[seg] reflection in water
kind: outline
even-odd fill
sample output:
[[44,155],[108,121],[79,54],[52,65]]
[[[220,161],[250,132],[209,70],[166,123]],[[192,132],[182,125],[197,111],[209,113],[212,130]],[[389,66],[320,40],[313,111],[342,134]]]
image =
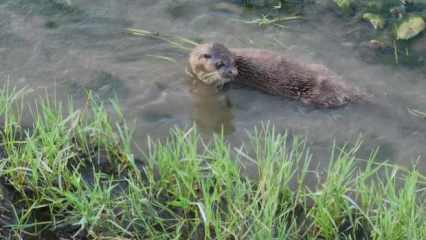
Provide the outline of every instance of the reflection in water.
[[234,131],[233,120],[232,105],[230,100],[226,93],[220,91],[214,87],[206,85],[196,80],[192,81],[191,91],[193,99],[192,119],[195,123],[203,132],[207,132],[212,131],[218,133],[222,133],[226,135],[230,134]]
[[94,94],[102,100],[113,99],[117,97],[121,99],[124,99],[128,92],[128,89],[126,89],[125,82],[117,76],[105,71],[92,71],[88,77],[88,82],[83,84],[81,80],[72,80],[72,76],[69,79],[65,78],[62,82],[72,95],[79,98],[83,98],[89,91]]

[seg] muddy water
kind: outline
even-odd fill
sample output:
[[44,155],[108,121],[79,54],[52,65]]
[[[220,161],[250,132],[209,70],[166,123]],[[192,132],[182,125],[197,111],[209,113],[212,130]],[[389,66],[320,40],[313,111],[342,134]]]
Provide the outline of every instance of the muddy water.
[[[304,8],[306,21],[288,24],[286,28],[262,28],[234,21],[243,17],[248,18],[259,14],[255,12],[247,13],[236,5],[224,5],[222,1],[186,0],[68,0],[2,0],[0,4],[0,79],[4,85],[8,80],[11,85],[28,86],[36,91],[32,95],[48,94],[56,96],[58,101],[66,101],[71,97],[77,106],[83,106],[85,91],[92,90],[104,100],[117,96],[130,121],[136,120],[136,139],[142,146],[147,134],[157,137],[165,136],[172,126],[189,126],[195,121],[204,133],[219,131],[223,127],[230,141],[238,143],[246,140],[246,130],[251,129],[262,121],[270,121],[280,130],[288,129],[291,133],[305,135],[316,153],[314,161],[318,162],[327,159],[329,147],[334,138],[339,142],[355,140],[360,134],[364,137],[368,150],[381,145],[380,157],[408,167],[415,161],[425,171],[426,122],[409,115],[407,111],[408,106],[426,111],[426,82],[424,63],[415,67],[378,64],[368,50],[360,48],[361,35],[372,30],[361,24],[350,25],[334,12],[321,4],[309,5]],[[231,47],[251,47],[266,48],[292,55],[309,62],[323,63],[355,85],[366,89],[375,96],[375,106],[355,106],[334,110],[319,110],[306,107],[294,102],[246,89],[230,89],[220,94],[207,88],[192,86],[184,72],[186,53],[157,40],[131,37],[124,30],[129,27],[142,28],[153,31],[184,36],[203,41],[220,41]],[[167,61],[154,56],[166,56],[177,61]]]

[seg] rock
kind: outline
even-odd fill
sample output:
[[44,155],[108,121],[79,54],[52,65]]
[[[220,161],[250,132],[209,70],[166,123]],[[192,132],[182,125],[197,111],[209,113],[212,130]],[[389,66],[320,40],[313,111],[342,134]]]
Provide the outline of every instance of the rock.
[[396,34],[396,38],[399,40],[407,40],[412,38],[416,36],[424,30],[426,26],[425,22],[422,17],[418,16],[411,16],[405,20],[397,27]]
[[371,13],[364,13],[362,17],[362,19],[371,23],[375,30],[384,28],[385,22],[384,18],[379,15]]
[[379,40],[374,39],[369,41],[368,42],[366,45],[368,48],[373,49],[384,49],[386,48],[386,44],[383,42]]

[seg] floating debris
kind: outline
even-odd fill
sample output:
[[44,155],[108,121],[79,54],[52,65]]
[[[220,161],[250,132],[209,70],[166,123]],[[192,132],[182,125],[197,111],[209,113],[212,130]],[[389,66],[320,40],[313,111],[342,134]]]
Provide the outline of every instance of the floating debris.
[[283,22],[285,22],[297,20],[301,20],[305,19],[301,16],[297,16],[279,17],[272,17],[272,18],[266,15],[264,15],[260,18],[258,18],[251,20],[235,20],[241,22],[248,24],[253,24],[263,27],[271,25],[279,27],[283,26],[280,24]]
[[187,50],[191,50],[193,47],[198,45],[198,43],[187,38],[182,37],[163,34],[161,34],[158,32],[153,32],[142,29],[130,28],[126,30],[132,35],[136,36],[152,38],[164,41],[168,43],[172,46],[179,49],[187,51]]
[[146,56],[161,60],[167,61],[173,63],[177,63],[176,59],[170,57],[159,55],[155,55],[147,54]]
[[408,112],[412,115],[416,117],[426,119],[426,112],[420,111],[416,109],[410,108],[408,108]]

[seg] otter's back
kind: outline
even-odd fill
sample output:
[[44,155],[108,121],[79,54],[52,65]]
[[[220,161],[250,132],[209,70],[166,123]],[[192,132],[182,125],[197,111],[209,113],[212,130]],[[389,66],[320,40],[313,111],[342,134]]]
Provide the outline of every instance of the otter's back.
[[290,61],[290,58],[266,50],[252,49],[231,49],[232,53],[235,54],[236,63],[239,73],[236,81],[242,84],[255,87],[273,95],[285,95],[294,98],[298,98],[311,89],[312,85],[315,81],[315,75],[306,64],[304,65],[297,61]]
[[255,49],[230,49],[235,56],[235,60],[239,73],[235,80],[240,83],[246,85],[259,89],[269,94],[285,96],[295,99],[299,99],[306,103],[326,107],[335,107],[344,105],[356,98],[357,91],[349,86],[333,72],[323,65],[317,64],[305,64],[291,57],[277,54],[271,51]]

